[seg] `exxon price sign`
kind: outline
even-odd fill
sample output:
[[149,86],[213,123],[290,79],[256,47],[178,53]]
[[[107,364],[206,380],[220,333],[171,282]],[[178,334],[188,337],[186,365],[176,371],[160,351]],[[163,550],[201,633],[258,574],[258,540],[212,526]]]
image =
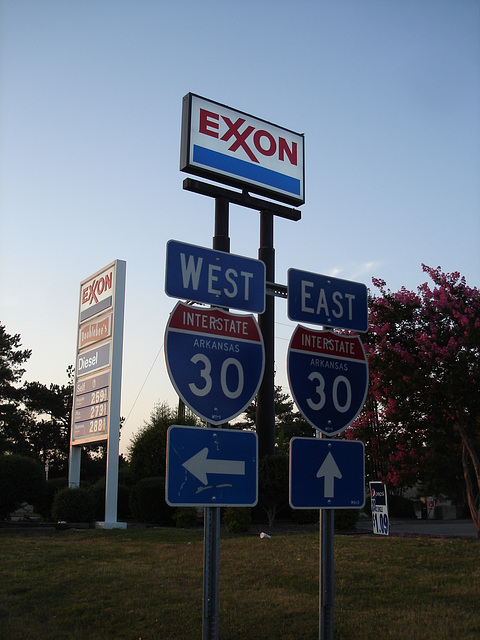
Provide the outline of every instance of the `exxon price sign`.
[[255,117],[190,93],[183,98],[181,155],[180,170],[255,192],[289,204],[298,205],[304,203],[304,136]]

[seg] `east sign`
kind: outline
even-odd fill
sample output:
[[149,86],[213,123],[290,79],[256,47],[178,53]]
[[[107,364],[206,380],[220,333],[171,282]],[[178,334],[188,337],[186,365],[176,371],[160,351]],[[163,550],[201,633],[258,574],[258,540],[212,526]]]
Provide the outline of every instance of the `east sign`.
[[368,314],[367,287],[361,283],[308,272],[291,268],[288,272],[288,317],[292,320],[321,325],[332,328],[340,328],[355,331],[364,332],[368,331]]
[[180,170],[264,195],[288,204],[299,205],[304,203],[304,136],[221,104],[190,93],[183,98],[181,155]]

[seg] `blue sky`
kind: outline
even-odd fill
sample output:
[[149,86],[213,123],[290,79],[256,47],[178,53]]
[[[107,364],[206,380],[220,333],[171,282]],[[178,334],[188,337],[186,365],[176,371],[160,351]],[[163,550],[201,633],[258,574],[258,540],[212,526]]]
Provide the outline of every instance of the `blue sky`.
[[[182,97],[190,91],[306,135],[306,198],[300,222],[275,219],[276,281],[285,284],[288,267],[355,280],[370,285],[372,276],[385,279],[390,289],[415,288],[426,280],[420,263],[462,273],[471,287],[480,285],[480,4],[475,0],[245,0],[241,3],[213,0],[14,0],[0,0],[0,244],[0,319],[10,333],[21,333],[23,346],[34,350],[24,379],[66,384],[65,368],[75,360],[79,282],[117,258],[127,261],[127,276],[122,413],[127,419],[121,442],[122,452],[158,401],[177,402],[166,372],[163,350],[164,329],[175,301],[164,294],[165,245],[169,239],[211,247],[214,204],[209,198],[183,191],[179,160]],[[257,258],[259,230],[258,213],[232,206],[230,220],[231,252]],[[277,382],[287,388],[284,359],[294,324],[287,319],[285,301],[276,301]]]

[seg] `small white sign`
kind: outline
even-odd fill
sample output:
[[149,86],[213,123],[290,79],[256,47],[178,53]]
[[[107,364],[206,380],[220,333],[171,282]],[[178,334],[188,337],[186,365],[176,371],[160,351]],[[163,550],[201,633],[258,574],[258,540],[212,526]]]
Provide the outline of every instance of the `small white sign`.
[[379,535],[389,535],[389,525],[387,493],[386,486],[380,482],[370,482],[371,501],[372,519],[373,533]]

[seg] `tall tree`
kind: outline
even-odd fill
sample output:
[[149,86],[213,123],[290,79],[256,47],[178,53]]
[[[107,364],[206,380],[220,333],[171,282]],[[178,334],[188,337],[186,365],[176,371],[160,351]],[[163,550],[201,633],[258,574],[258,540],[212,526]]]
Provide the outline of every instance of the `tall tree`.
[[14,452],[20,454],[29,454],[29,445],[21,446],[24,439],[23,434],[28,423],[28,416],[23,406],[24,392],[20,385],[21,379],[25,372],[24,365],[31,356],[31,350],[21,348],[21,338],[19,334],[11,335],[7,333],[5,326],[0,323],[0,452]]
[[74,367],[70,365],[67,369],[68,384],[64,385],[52,384],[48,386],[38,382],[24,383],[24,403],[31,419],[28,434],[28,440],[35,456],[53,471],[66,470],[68,460],[73,399]]
[[446,274],[424,265],[423,269],[434,283],[421,285],[416,293],[403,288],[395,294],[387,289],[385,281],[373,280],[381,295],[370,298],[370,329],[366,342],[370,373],[370,388],[366,407],[354,425],[352,432],[366,441],[370,454],[370,463],[391,486],[408,486],[421,476],[424,481],[439,479],[453,486],[461,471],[470,512],[480,535],[480,466],[479,462],[480,438],[480,293],[478,289],[469,287],[459,273]]
[[31,456],[41,461],[44,467],[48,464],[53,471],[66,471],[68,459],[70,425],[72,405],[74,372],[71,366],[67,368],[68,383],[64,385],[51,384],[48,386],[39,382],[21,382],[25,371],[24,365],[33,353],[28,349],[21,349],[21,339],[19,334],[9,335],[4,326],[0,324],[0,452]]
[[140,479],[156,476],[164,476],[166,463],[166,441],[168,428],[173,424],[181,424],[194,426],[200,424],[199,419],[190,411],[183,406],[181,411],[173,409],[166,403],[160,403],[155,406],[151,413],[149,421],[132,437],[129,449],[130,470]]

